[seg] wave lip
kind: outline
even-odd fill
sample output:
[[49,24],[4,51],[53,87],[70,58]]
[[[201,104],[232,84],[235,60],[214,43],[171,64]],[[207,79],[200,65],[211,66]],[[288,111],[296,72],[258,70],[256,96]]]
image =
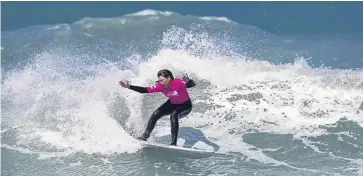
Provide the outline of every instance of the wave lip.
[[225,17],[218,17],[210,16],[207,16],[203,17],[199,17],[199,19],[207,21],[219,21],[224,22],[231,23],[233,22],[229,19]]
[[170,16],[174,14],[176,14],[176,13],[168,11],[159,11],[150,9],[147,9],[133,13],[125,15],[126,16],[153,16],[157,15]]

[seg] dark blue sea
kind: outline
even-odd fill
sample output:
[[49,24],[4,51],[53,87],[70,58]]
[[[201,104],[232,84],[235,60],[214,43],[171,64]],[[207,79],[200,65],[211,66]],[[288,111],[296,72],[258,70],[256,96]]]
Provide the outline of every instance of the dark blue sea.
[[[116,175],[145,176],[210,175],[237,176],[245,175],[264,176],[334,176],[350,176],[363,175],[363,2],[1,2],[1,176],[29,175],[33,176],[74,175]],[[180,120],[178,145],[188,148],[211,151],[211,154],[145,147],[132,137],[142,134],[150,115],[167,99],[161,94],[142,94],[120,87],[118,81],[127,80],[133,85],[146,86],[155,83],[157,70],[170,69],[177,78],[186,73],[197,83],[196,87],[188,89],[194,106],[190,115]],[[166,144],[170,143],[170,119],[166,116],[159,120],[149,140]]]

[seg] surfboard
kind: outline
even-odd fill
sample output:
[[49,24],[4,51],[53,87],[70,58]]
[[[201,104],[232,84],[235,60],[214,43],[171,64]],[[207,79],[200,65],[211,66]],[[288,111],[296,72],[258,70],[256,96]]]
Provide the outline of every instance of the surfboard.
[[180,146],[175,146],[163,144],[154,142],[146,141],[139,140],[141,144],[145,147],[150,148],[154,148],[166,150],[173,151],[183,152],[190,153],[210,154],[212,154],[215,152],[206,150],[192,148],[188,148]]

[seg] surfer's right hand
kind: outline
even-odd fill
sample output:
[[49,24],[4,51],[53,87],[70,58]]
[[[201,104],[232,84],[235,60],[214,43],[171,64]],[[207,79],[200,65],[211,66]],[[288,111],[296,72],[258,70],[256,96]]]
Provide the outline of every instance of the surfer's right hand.
[[119,83],[122,87],[127,88],[129,88],[130,85],[129,84],[127,81],[120,81]]

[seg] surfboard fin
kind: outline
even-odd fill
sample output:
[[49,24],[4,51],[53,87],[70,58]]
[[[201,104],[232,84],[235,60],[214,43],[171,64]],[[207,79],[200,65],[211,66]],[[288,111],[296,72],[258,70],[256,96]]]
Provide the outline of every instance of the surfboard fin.
[[137,137],[136,139],[144,141],[148,140],[147,139],[143,137]]

